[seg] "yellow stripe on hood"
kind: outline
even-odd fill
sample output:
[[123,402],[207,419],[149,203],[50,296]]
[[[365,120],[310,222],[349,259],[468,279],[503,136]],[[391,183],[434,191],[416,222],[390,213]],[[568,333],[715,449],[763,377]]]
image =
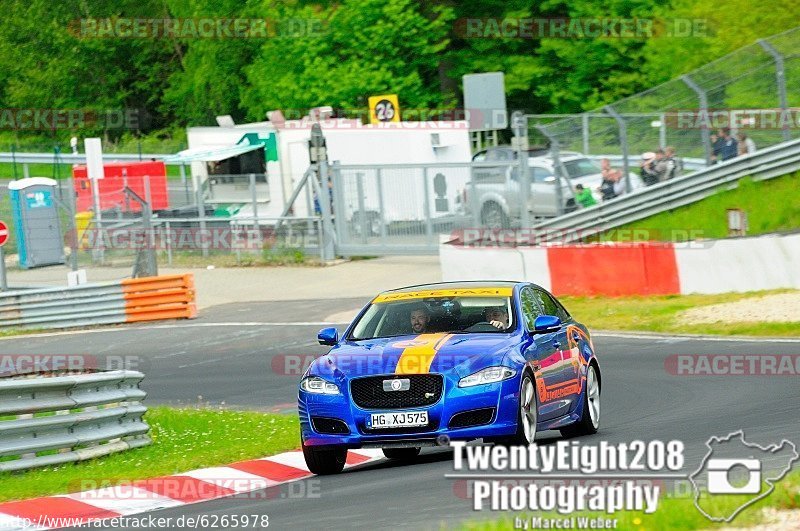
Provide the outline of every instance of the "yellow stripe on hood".
[[399,342],[392,345],[397,348],[402,348],[404,349],[398,361],[395,374],[425,374],[430,372],[430,368],[435,357],[439,350],[453,334],[446,333],[433,333],[431,334],[423,334],[418,336],[412,340]]

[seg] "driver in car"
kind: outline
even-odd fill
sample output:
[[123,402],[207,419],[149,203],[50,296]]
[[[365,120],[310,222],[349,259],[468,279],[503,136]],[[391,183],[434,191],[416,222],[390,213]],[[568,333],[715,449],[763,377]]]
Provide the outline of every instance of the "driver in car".
[[485,310],[485,314],[486,320],[493,326],[504,331],[509,325],[509,317],[505,308],[499,306],[497,307],[490,307]]
[[413,332],[419,334],[425,333],[429,323],[430,317],[427,310],[424,306],[420,306],[413,309],[410,314],[410,319],[411,327]]

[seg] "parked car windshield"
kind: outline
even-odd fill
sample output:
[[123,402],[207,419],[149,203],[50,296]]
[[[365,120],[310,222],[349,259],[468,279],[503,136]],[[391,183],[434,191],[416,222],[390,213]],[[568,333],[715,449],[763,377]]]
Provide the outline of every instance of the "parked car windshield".
[[601,173],[601,167],[594,161],[587,158],[583,158],[564,162],[564,166],[570,178],[574,179],[584,177],[590,175],[596,175]]
[[430,333],[509,333],[514,327],[511,297],[495,297],[445,296],[441,297],[409,298],[391,301],[376,299],[356,323],[348,339],[358,340]]

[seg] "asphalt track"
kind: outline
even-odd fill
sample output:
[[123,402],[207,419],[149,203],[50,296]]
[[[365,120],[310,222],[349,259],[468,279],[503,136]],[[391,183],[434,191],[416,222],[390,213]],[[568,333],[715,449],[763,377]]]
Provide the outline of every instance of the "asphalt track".
[[[204,402],[251,409],[291,411],[296,395],[297,375],[274,370],[273,358],[284,355],[301,356],[322,354],[326,349],[315,344],[315,337],[326,316],[359,307],[365,301],[354,299],[333,301],[301,301],[286,303],[246,303],[220,306],[207,310],[197,321],[102,330],[83,333],[20,337],[0,340],[2,354],[89,354],[97,356],[140,356],[149,403],[194,404],[201,395]],[[800,342],[759,340],[726,340],[673,337],[651,337],[595,334],[603,378],[601,431],[584,441],[628,442],[637,439],[680,439],[685,443],[686,473],[693,471],[706,452],[705,443],[711,436],[722,436],[743,428],[748,441],[764,445],[786,438],[800,445],[800,387],[797,376],[675,376],[665,370],[665,358],[677,354],[800,354]],[[269,514],[270,529],[439,528],[442,524],[455,527],[464,520],[497,517],[490,513],[474,513],[461,485],[443,475],[453,472],[451,454],[445,449],[428,449],[414,464],[376,463],[335,476],[309,479],[271,499],[251,495],[247,498],[230,498],[155,512],[153,516]],[[539,433],[538,441],[555,440],[556,432]]]

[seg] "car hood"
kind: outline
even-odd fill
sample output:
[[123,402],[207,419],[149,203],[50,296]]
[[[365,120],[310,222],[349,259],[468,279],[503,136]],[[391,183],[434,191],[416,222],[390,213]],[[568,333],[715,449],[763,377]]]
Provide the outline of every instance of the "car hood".
[[442,373],[455,370],[460,378],[488,366],[500,364],[508,350],[518,343],[519,338],[514,334],[487,333],[461,334],[435,333],[356,341],[345,341],[337,345],[327,354],[315,360],[309,368],[309,374],[338,379],[374,375],[397,374]]

